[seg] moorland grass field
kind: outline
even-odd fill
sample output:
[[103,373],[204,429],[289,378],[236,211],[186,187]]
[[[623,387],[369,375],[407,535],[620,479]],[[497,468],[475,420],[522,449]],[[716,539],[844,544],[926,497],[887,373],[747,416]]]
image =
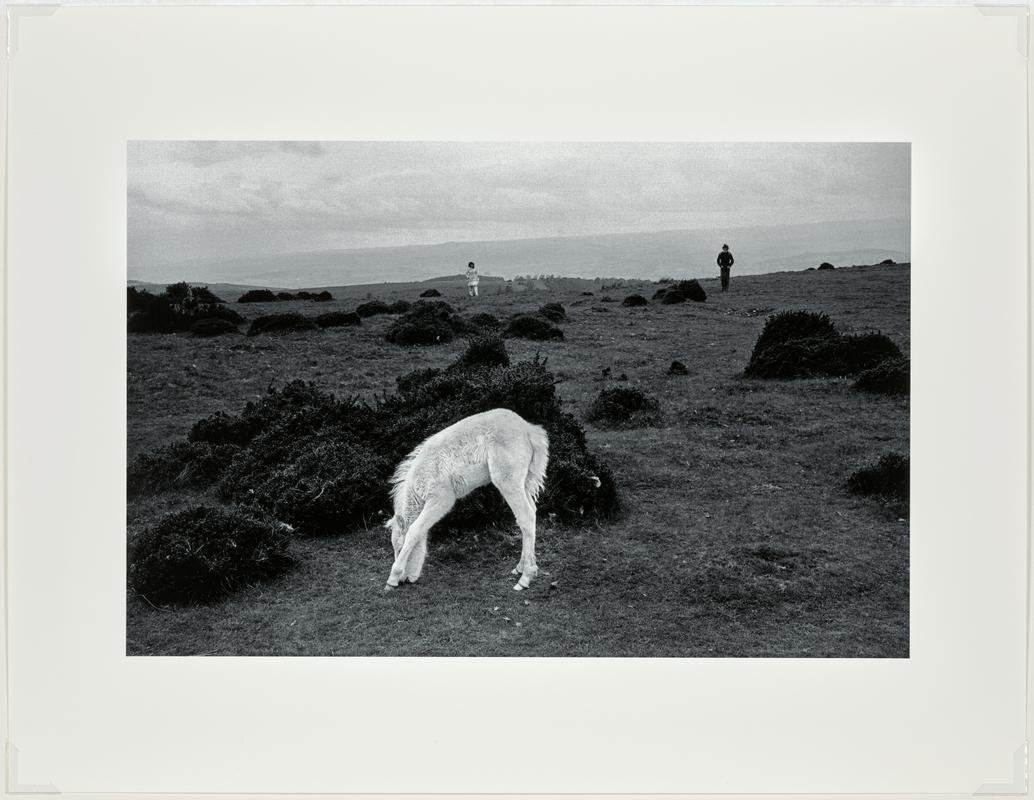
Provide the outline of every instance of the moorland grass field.
[[[298,311],[308,316],[351,310],[367,300],[413,301],[431,284],[462,314],[488,312],[502,318],[558,301],[567,309],[563,341],[506,340],[512,361],[545,357],[565,409],[583,422],[589,445],[614,472],[622,507],[619,519],[587,527],[569,527],[539,516],[537,544],[540,575],[529,591],[513,592],[510,571],[521,550],[517,525],[435,538],[420,582],[387,594],[382,590],[393,556],[388,532],[378,525],[292,541],[293,570],[210,605],[158,607],[127,589],[127,653],[131,655],[905,657],[909,654],[909,525],[889,507],[846,491],[849,476],[887,453],[909,452],[909,399],[855,392],[851,379],[753,380],[742,373],[767,317],[779,311],[802,309],[827,313],[843,334],[879,330],[909,354],[909,265],[884,265],[733,277],[730,292],[720,293],[717,280],[702,280],[707,302],[622,306],[626,295],[654,296],[656,282],[555,280],[523,292],[505,292],[501,283],[483,282],[483,296],[468,299],[462,281],[331,288],[334,300],[243,304],[224,298],[249,321],[262,314]],[[355,325],[277,335],[197,337],[186,334],[131,334],[128,338],[128,458],[183,438],[195,421],[219,411],[231,412],[298,378],[341,396],[356,395],[368,401],[395,390],[397,375],[452,363],[465,346],[462,339],[434,346],[404,347],[384,341],[394,316],[377,314]],[[660,419],[652,426],[609,430],[585,420],[602,388],[636,386],[659,401]],[[127,510],[128,544],[170,512],[220,503],[212,492],[177,491],[130,498]],[[667,374],[676,359],[689,374]]]

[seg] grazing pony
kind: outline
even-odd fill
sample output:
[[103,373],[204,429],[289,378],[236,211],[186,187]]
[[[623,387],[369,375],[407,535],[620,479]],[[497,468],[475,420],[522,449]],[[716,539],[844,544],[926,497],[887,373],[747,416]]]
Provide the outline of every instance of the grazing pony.
[[396,588],[400,581],[417,582],[426,556],[428,531],[451,510],[457,500],[477,488],[492,483],[497,487],[514,514],[522,534],[521,557],[513,573],[521,577],[513,588],[519,591],[528,587],[538,572],[535,556],[536,499],[543,486],[548,462],[548,436],[543,428],[529,423],[508,409],[495,409],[467,417],[431,436],[415,448],[398,466],[392,479],[393,517],[384,524],[390,530],[395,559],[385,586],[386,591]]

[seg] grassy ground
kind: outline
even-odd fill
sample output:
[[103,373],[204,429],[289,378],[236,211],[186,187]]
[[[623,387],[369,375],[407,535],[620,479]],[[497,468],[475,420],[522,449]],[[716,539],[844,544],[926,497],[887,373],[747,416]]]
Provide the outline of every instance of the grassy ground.
[[[598,301],[605,293],[618,301],[635,290],[650,297],[657,285],[629,281],[616,290],[582,281],[557,281],[548,291],[489,294],[469,301],[460,285],[434,284],[459,309],[486,311],[501,316],[557,300],[569,310],[564,342],[507,341],[515,361],[542,353],[559,381],[557,388],[568,410],[582,419],[596,394],[621,374],[659,399],[664,416],[660,427],[612,432],[585,425],[590,443],[613,467],[625,510],[622,519],[599,528],[573,529],[539,519],[539,579],[529,592],[515,593],[509,573],[521,547],[516,528],[434,541],[421,582],[386,595],[381,591],[393,556],[388,534],[380,528],[294,542],[295,570],[211,607],[160,610],[127,593],[127,653],[187,655],[820,656],[908,657],[908,525],[876,502],[847,494],[843,486],[850,473],[888,451],[908,453],[909,402],[855,393],[847,380],[753,381],[740,376],[767,314],[788,308],[824,311],[847,333],[878,329],[909,352],[909,267],[875,266],[734,278],[728,295],[706,280],[707,303],[630,308]],[[394,317],[373,317],[356,327],[274,337],[129,336],[128,348],[129,457],[184,436],[194,421],[218,410],[234,412],[272,386],[300,377],[340,394],[374,395],[393,391],[395,376],[420,367],[445,365],[462,349],[463,343],[409,349],[385,343],[383,332]],[[350,309],[367,297],[415,299],[423,285],[393,285],[371,294],[370,287],[335,291],[335,301],[277,303],[274,308],[311,314]],[[213,499],[205,496],[161,495],[130,502],[127,515],[129,539],[168,512]],[[275,305],[233,305],[248,317],[267,312]],[[689,376],[665,375],[673,358],[687,364]]]

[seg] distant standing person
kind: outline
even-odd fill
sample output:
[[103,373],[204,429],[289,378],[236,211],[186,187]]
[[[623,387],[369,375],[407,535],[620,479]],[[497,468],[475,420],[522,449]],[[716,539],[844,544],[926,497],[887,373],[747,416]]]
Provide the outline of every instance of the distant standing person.
[[723,244],[722,250],[717,257],[717,263],[720,268],[721,284],[721,288],[722,292],[727,292],[729,285],[731,267],[734,263],[734,259],[729,249],[728,244]]
[[468,290],[468,295],[472,297],[478,296],[478,289],[479,277],[474,262],[469,262],[466,275]]

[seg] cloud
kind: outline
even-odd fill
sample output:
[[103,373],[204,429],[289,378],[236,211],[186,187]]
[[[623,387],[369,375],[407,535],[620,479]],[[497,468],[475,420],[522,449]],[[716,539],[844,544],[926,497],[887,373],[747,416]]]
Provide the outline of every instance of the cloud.
[[477,143],[321,142],[131,142],[129,150],[129,226],[134,255],[144,261],[165,258],[169,240],[200,254],[232,254],[472,240],[859,219],[907,218],[909,206],[909,147],[892,144]]

